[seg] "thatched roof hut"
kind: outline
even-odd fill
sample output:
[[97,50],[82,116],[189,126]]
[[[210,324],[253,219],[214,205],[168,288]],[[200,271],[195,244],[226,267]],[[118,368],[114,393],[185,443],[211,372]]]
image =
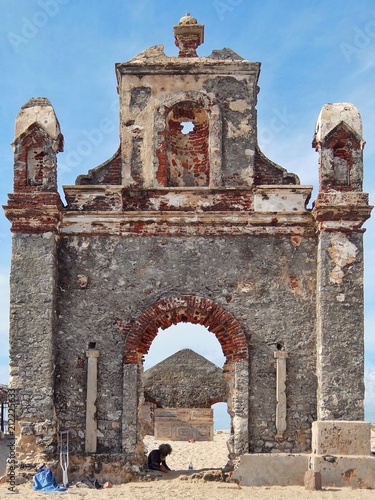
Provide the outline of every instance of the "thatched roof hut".
[[146,401],[155,403],[160,408],[208,408],[218,402],[226,402],[228,398],[228,387],[224,377],[223,370],[202,356],[189,349],[183,349],[144,372],[144,392]]

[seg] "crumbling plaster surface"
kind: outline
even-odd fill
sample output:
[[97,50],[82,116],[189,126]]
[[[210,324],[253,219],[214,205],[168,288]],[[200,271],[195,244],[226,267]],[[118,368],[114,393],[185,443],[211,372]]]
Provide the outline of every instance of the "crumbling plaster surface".
[[[144,182],[146,187],[165,185],[159,170],[163,167],[166,116],[173,105],[182,102],[189,102],[204,106],[209,118],[209,142],[210,186],[231,185],[247,185],[253,178],[245,172],[252,171],[254,163],[254,154],[248,156],[247,151],[254,152],[256,145],[256,112],[255,108],[259,70],[259,64],[240,59],[217,60],[203,57],[184,59],[165,56],[161,46],[147,50],[129,62],[116,65],[120,99],[121,142],[123,146],[123,177],[125,186]],[[154,126],[149,126],[151,117]]]
[[43,127],[51,138],[56,141],[61,136],[60,127],[53,108],[48,99],[44,98],[35,98],[32,99],[22,107],[15,124],[15,140],[27,131],[30,126],[36,123]]
[[353,129],[360,139],[362,138],[362,122],[360,114],[357,108],[351,103],[331,103],[323,106],[317,120],[316,129],[316,138],[317,142],[324,139],[336,126],[342,122],[344,122]]
[[[321,277],[321,284],[318,291],[317,314],[317,351],[318,355],[317,374],[319,381],[318,396],[319,420],[362,420],[364,415],[364,406],[363,402],[364,384],[363,373],[364,365],[363,324],[363,241],[362,234],[358,233],[346,234],[327,232],[322,233],[318,249],[318,271]],[[343,352],[351,354],[346,363],[342,363]]]
[[356,257],[358,253],[358,248],[352,243],[349,240],[345,234],[337,233],[330,234],[331,247],[327,250],[335,266],[331,271],[329,275],[329,279],[330,283],[338,285],[342,283],[343,278],[345,274],[345,268],[356,261]]
[[[288,361],[289,405],[287,447],[295,451],[303,451],[309,448],[310,423],[315,417],[315,394],[316,386],[314,372],[314,324],[310,319],[313,315],[315,295],[315,245],[313,239],[303,238],[298,247],[294,245],[289,237],[269,237],[267,242],[256,237],[214,238],[195,237],[185,238],[162,238],[154,236],[141,238],[95,237],[66,237],[62,239],[59,254],[59,324],[57,340],[57,410],[64,425],[73,430],[72,446],[78,451],[82,451],[84,442],[85,364],[82,360],[89,341],[95,341],[100,352],[98,390],[98,428],[106,437],[98,437],[98,451],[110,449],[119,450],[121,441],[122,383],[122,366],[124,339],[116,324],[116,317],[126,321],[138,317],[144,310],[162,297],[190,293],[205,297],[212,297],[239,321],[246,335],[250,352],[250,423],[251,449],[267,451],[278,446],[275,440],[275,371],[273,353],[280,342],[291,355]],[[88,286],[82,289],[77,282],[78,275],[87,276]]]

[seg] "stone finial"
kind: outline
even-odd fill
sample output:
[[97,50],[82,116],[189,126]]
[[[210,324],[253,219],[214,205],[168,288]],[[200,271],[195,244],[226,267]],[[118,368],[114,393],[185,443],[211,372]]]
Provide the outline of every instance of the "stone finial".
[[63,151],[64,140],[60,130],[60,126],[53,108],[49,100],[43,96],[31,99],[23,105],[16,118],[15,125],[15,136],[12,145],[14,153],[14,192],[19,193],[25,190],[36,193],[49,192],[57,192],[57,153]]
[[191,16],[188,12],[186,15],[181,18],[178,24],[174,26],[175,43],[178,48],[179,46],[179,53],[178,57],[197,57],[196,48],[204,42],[204,25],[198,24],[197,19]]
[[363,169],[363,149],[365,142],[362,137],[362,123],[360,114],[357,108],[351,103],[331,103],[323,106],[318,118],[313,142],[313,146],[319,153],[319,174],[320,192],[337,191],[362,191]]
[[31,98],[27,103],[23,105],[16,119],[15,126],[15,141],[24,133],[28,130],[31,125],[36,124],[43,128],[53,141],[53,147],[56,152],[60,152],[63,151],[63,138],[60,130],[60,126],[50,101],[44,97],[40,97],[36,98]]
[[341,123],[345,123],[357,136],[361,141],[363,146],[362,135],[362,122],[360,114],[356,106],[351,103],[345,103],[330,103],[323,106],[319,115],[316,126],[313,145],[315,148],[318,143],[322,143],[332,130]]

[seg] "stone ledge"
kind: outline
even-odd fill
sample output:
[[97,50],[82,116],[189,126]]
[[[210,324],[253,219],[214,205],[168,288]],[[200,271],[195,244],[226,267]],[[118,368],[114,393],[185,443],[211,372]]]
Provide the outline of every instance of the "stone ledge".
[[232,477],[243,486],[304,486],[305,474],[308,471],[320,472],[321,476],[322,487],[346,487],[366,489],[375,489],[375,458],[371,455],[351,455],[341,456],[300,454],[296,455],[283,454],[246,454],[241,456],[239,464]]
[[370,455],[358,456],[360,455],[350,456],[322,456],[316,455],[310,457],[310,465],[311,469],[321,473],[323,487],[346,487],[371,489],[375,488],[375,458]]
[[326,420],[328,421],[316,421],[312,423],[312,453],[318,455],[325,455],[325,454],[342,456],[353,455],[369,455],[371,450],[371,426],[370,422],[352,421]]
[[240,457],[239,465],[232,475],[232,479],[237,480],[243,486],[288,486],[295,485],[304,486],[304,477],[305,473],[308,469],[309,459],[309,455],[296,455],[277,453],[279,454],[245,454]]

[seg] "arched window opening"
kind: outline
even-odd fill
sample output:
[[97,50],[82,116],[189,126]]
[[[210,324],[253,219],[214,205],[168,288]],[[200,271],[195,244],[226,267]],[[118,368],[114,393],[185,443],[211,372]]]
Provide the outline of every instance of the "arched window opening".
[[214,427],[215,431],[220,431],[229,433],[230,427],[230,416],[227,410],[227,403],[223,402],[219,402],[211,406],[214,413]]
[[167,115],[166,126],[166,147],[167,169],[167,182],[168,186],[184,187],[205,186],[209,185],[209,156],[208,152],[209,126],[207,113],[203,107],[193,102],[187,101],[174,105]]

